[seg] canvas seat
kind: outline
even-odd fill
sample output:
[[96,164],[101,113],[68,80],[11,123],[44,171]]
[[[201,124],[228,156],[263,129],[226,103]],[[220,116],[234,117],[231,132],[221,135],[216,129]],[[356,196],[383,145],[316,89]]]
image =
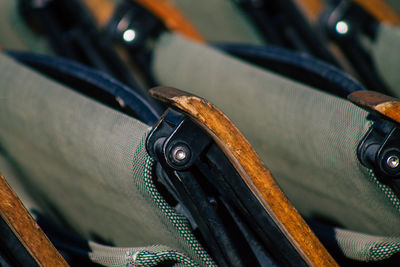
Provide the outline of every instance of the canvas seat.
[[[357,146],[371,124],[366,112],[347,101],[286,79],[230,57],[205,46],[199,45],[174,35],[164,35],[155,49],[153,64],[153,69],[160,83],[180,88],[187,88],[189,92],[205,97],[215,103],[237,124],[271,170],[277,177],[278,182],[295,206],[305,217],[328,221],[340,228],[371,235],[369,240],[353,238],[345,241],[337,234],[342,251],[348,257],[364,261],[370,261],[378,256],[373,249],[387,243],[391,248],[398,247],[391,241],[398,242],[399,202],[392,190],[377,180],[372,171],[362,166],[357,158]],[[388,238],[382,243],[374,243],[372,236]],[[389,253],[388,257],[396,253],[395,249]]]
[[[95,262],[108,265],[144,264],[153,265],[169,260],[188,265],[210,265],[214,263],[198,242],[182,213],[167,204],[154,184],[150,158],[144,150],[144,141],[148,132],[148,126],[138,121],[102,105],[48,79],[54,78],[66,84],[77,85],[77,79],[82,87],[88,87],[82,81],[98,87],[98,93],[105,89],[120,99],[119,101],[133,107],[139,103],[130,103],[123,93],[128,90],[111,78],[69,61],[24,53],[9,52],[8,56],[46,74],[46,78],[35,73],[3,56],[4,65],[20,78],[20,83],[6,73],[2,89],[5,99],[11,99],[3,106],[4,124],[6,130],[2,132],[2,160],[1,167],[15,189],[17,184],[21,187],[17,193],[25,195],[26,205],[40,215],[48,217],[77,232],[84,238],[100,240],[121,247],[117,248],[88,242],[83,249],[76,241],[67,244],[62,240],[65,233],[60,232],[52,236],[63,252],[66,246],[87,254]],[[69,102],[73,103],[69,112],[62,111]],[[31,101],[20,102],[16,97],[27,98],[28,94]],[[102,127],[109,116],[111,125]],[[170,242],[181,243],[183,245],[162,245]],[[24,108],[16,110],[17,102]],[[26,80],[35,82],[29,85],[24,84]],[[104,134],[104,127],[111,129]],[[125,188],[128,192],[122,192],[120,187]],[[142,104],[139,109],[147,109]],[[164,233],[160,227],[166,227]],[[62,76],[76,79],[69,80]],[[143,119],[147,118],[136,112]],[[147,112],[152,113],[151,106]],[[72,236],[66,239],[75,240]],[[99,113],[103,108],[105,113]],[[25,133],[31,137],[25,138]],[[56,112],[59,107],[61,113]]]
[[[86,239],[100,238],[118,247],[132,247],[125,249],[109,247],[90,242],[93,253],[89,256],[96,262],[111,265],[126,264],[143,256],[141,263],[157,264],[165,254],[181,263],[207,265],[214,263],[190,231],[189,224],[183,216],[170,208],[155,187],[149,174],[151,161],[144,148],[144,142],[151,126],[104,106],[30,70],[6,56],[2,56],[0,63],[5,71],[2,75],[2,98],[5,104],[0,107],[0,118],[5,130],[0,133],[2,149],[1,170],[10,182],[20,187],[26,205],[46,213],[67,225]],[[379,181],[372,171],[362,166],[357,158],[357,146],[373,122],[366,112],[343,99],[324,92],[326,84],[305,85],[293,78],[285,77],[228,55],[209,46],[193,43],[175,34],[163,34],[155,46],[151,68],[158,83],[183,89],[207,99],[214,103],[228,115],[245,135],[270,169],[289,198],[314,229],[326,246],[345,264],[391,260],[395,263],[400,247],[398,223],[400,202],[391,189]],[[251,40],[255,43],[262,43],[256,35],[249,36],[244,29],[242,39],[233,34],[216,40]],[[185,1],[174,1],[183,8],[187,5]],[[347,262],[342,256],[355,261]],[[353,82],[349,84],[360,90]]]
[[2,155],[1,168],[11,185],[16,180],[28,191],[34,205],[29,207],[39,207],[44,214],[67,225],[86,239],[92,239],[97,236],[116,246],[134,248],[115,250],[93,244],[92,252],[101,251],[90,256],[96,261],[105,263],[116,262],[123,265],[138,258],[140,253],[147,253],[142,260],[156,261],[157,257],[174,259],[192,264],[208,265],[214,263],[196,240],[190,231],[186,220],[169,207],[156,191],[150,175],[151,161],[145,150],[144,142],[149,126],[135,119],[122,114],[85,97],[30,70],[6,56],[2,54],[1,63],[4,70],[2,77],[2,97],[1,114],[2,128],[1,135]]
[[397,60],[396,59],[398,54],[394,51],[399,47],[400,39],[400,33],[399,26],[381,25],[378,31],[378,35],[376,40],[371,49],[371,53],[374,61],[379,72],[382,77],[389,86],[393,94],[397,97],[399,96],[398,75],[397,75],[399,68],[397,64],[396,65]]
[[[18,77],[25,78],[16,80],[13,75],[4,74],[4,84],[11,84],[4,89],[3,122],[6,130],[2,132],[3,153],[7,154],[3,169],[8,170],[10,178],[24,174],[20,179],[36,197],[35,201],[48,212],[61,211],[66,222],[86,238],[98,235],[118,246],[136,246],[134,233],[139,229],[129,230],[131,223],[124,220],[116,220],[117,216],[136,216],[124,213],[128,210],[141,217],[145,214],[153,218],[159,216],[168,222],[172,217],[154,214],[151,207],[137,210],[137,202],[157,199],[158,194],[151,196],[151,182],[146,186],[146,163],[149,159],[144,150],[143,139],[148,130],[148,126],[122,115],[43,78],[3,56],[4,65],[10,73],[22,73]],[[257,149],[277,177],[280,184],[299,210],[308,218],[329,220],[339,226],[352,231],[333,228],[342,253],[353,259],[371,261],[387,258],[395,254],[398,242],[396,229],[397,219],[396,199],[392,192],[360,165],[355,157],[354,147],[345,152],[346,146],[337,144],[342,137],[335,137],[331,130],[322,128],[312,122],[306,127],[300,126],[313,136],[313,144],[301,139],[301,131],[291,128],[296,135],[290,134],[282,141],[282,132],[287,132],[300,112],[291,110],[291,115],[264,116],[257,126],[265,134],[260,137],[251,134],[252,124],[245,124],[247,128],[242,129]],[[160,80],[165,78],[172,79],[172,75],[163,76],[161,56],[172,56],[171,49],[193,49],[187,56],[201,53],[204,59],[208,52],[213,60],[217,59],[225,66],[244,68],[240,73],[254,76],[246,81],[255,81],[254,77],[265,77],[270,83],[275,80],[275,85],[265,89],[266,82],[259,86],[252,85],[250,90],[268,90],[269,94],[263,101],[273,98],[275,103],[282,103],[276,100],[286,90],[301,97],[291,98],[285,97],[286,101],[291,101],[282,108],[272,108],[268,112],[287,111],[289,107],[303,110],[304,106],[313,107],[309,104],[293,104],[301,100],[317,105],[318,115],[307,113],[315,120],[329,104],[330,122],[336,127],[343,121],[349,121],[349,114],[353,114],[352,124],[346,127],[359,127],[358,133],[341,125],[343,130],[355,144],[368,128],[367,114],[346,101],[292,82],[237,60],[207,47],[191,43],[176,36],[165,36],[156,52],[154,66]],[[187,256],[193,253],[184,245],[178,245],[170,239],[169,234],[162,234],[163,224],[159,222],[153,227],[159,230],[155,233],[147,232],[144,236],[141,228],[140,240],[149,240],[149,245],[161,243],[170,247],[183,249]],[[229,84],[229,95],[233,100],[239,92],[246,92],[246,98],[252,95],[251,91],[235,90],[235,81]],[[239,113],[230,115],[235,120],[248,116],[247,112],[254,112],[243,103]],[[324,159],[325,152],[319,149],[318,139],[333,153]],[[104,133],[101,126],[109,119],[112,123],[111,132]],[[286,164],[294,159],[296,151],[301,154],[295,161],[305,160],[288,168]],[[117,212],[107,205],[111,199],[120,204]],[[263,110],[250,113],[252,117],[261,116],[269,106],[262,105]],[[349,200],[345,192],[353,193],[355,188],[361,191]],[[274,132],[278,142],[266,142],[264,138],[269,135],[268,140],[272,140]],[[232,102],[226,101],[219,104],[226,110]],[[27,87],[24,81],[33,79],[35,83]],[[174,86],[183,86],[181,79],[176,79]],[[199,94],[207,93],[202,85],[200,91],[193,91]],[[286,152],[282,145],[291,142]],[[129,197],[134,197],[135,205],[130,204]],[[277,152],[270,154],[265,152],[274,148]],[[268,122],[268,129],[262,130],[263,124]],[[296,172],[295,182],[289,178]],[[147,193],[140,191],[144,183]],[[218,74],[217,69],[211,70],[213,75]],[[78,120],[84,113],[86,120]],[[17,118],[14,122],[10,118],[11,114]],[[359,204],[366,201],[370,204],[363,206]],[[215,81],[209,80],[209,89]],[[47,162],[56,162],[49,168]],[[41,191],[46,188],[45,199]],[[17,101],[22,97],[28,101]],[[132,173],[136,180],[132,184]],[[214,87],[213,93],[220,94]],[[188,90],[194,90],[192,83]],[[214,97],[215,102],[220,101],[218,97]],[[303,194],[297,194],[301,190],[305,190]],[[80,203],[87,203],[87,208]],[[15,121],[24,120],[22,124]],[[331,142],[326,143],[327,136]],[[30,171],[16,170],[22,168]],[[163,83],[171,84],[171,80]],[[319,151],[320,155],[312,155]],[[347,177],[355,177],[348,181]],[[307,168],[312,163],[316,165]],[[107,252],[115,256],[114,252]]]

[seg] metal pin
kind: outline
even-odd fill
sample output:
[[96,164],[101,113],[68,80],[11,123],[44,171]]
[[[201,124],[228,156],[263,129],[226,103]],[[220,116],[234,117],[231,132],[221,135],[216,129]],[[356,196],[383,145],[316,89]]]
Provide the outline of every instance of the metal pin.
[[182,147],[178,147],[173,151],[175,160],[180,161],[184,161],[187,156],[185,151]]
[[388,157],[386,161],[387,165],[391,168],[393,168],[393,169],[398,167],[400,163],[400,161],[399,157],[395,156],[396,155],[392,155]]
[[190,149],[184,144],[179,144],[172,148],[171,154],[172,158],[172,159],[175,163],[180,165],[182,164],[186,164],[187,161],[190,160]]

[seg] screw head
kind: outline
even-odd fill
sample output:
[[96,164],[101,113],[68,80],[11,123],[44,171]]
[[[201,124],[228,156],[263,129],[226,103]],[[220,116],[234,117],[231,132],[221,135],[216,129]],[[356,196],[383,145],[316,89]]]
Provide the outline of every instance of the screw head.
[[187,155],[185,149],[184,149],[181,147],[177,147],[172,151],[174,159],[178,161],[182,161],[186,159]]
[[183,166],[190,161],[191,156],[191,152],[189,148],[186,144],[180,143],[175,145],[171,148],[171,149],[168,157],[171,163],[176,166]]
[[386,163],[389,167],[393,169],[398,167],[400,165],[400,161],[399,157],[394,155],[391,155],[387,158]]
[[349,31],[349,26],[347,22],[341,20],[336,23],[335,28],[336,32],[341,35],[346,35]]

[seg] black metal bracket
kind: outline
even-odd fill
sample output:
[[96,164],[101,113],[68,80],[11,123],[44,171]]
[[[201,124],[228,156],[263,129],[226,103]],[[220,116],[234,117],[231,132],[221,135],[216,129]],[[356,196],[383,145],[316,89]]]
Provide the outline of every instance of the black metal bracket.
[[150,156],[157,159],[157,161],[166,163],[171,168],[178,171],[181,171],[189,169],[199,157],[201,153],[211,141],[210,137],[206,135],[203,131],[199,130],[192,120],[171,109],[157,124],[154,129],[150,134],[147,140],[148,144],[147,145]]
[[220,266],[274,266],[278,264],[284,266],[306,266],[304,261],[261,205],[224,153],[207,132],[190,117],[178,111],[169,109],[160,119],[148,136],[146,145],[149,155],[155,160],[158,167],[155,173],[178,203],[184,208],[189,221],[194,221],[204,241],[204,245]]
[[116,43],[121,47],[125,48],[128,53],[127,54],[144,76],[151,87],[156,85],[155,78],[150,67],[155,43],[158,38],[163,32],[168,31],[163,21],[144,6],[131,0],[124,0],[118,5],[110,21],[103,32],[104,37],[111,40]]
[[399,192],[400,184],[400,130],[399,126],[392,122],[386,120],[374,118],[374,123],[370,128],[358,146],[358,158],[363,165],[373,170],[379,180],[388,185],[393,189],[398,196],[400,196]]
[[376,24],[372,17],[367,13],[360,7],[352,2],[342,0],[338,1],[337,5],[331,7],[331,10],[325,14],[322,18],[322,20],[330,37],[334,39],[339,41],[348,40],[353,40],[362,32],[364,32],[371,36],[376,32],[371,29],[376,29],[372,26]]
[[340,0],[336,1],[332,1],[334,5],[321,16],[321,25],[326,31],[327,35],[330,39],[334,40],[351,63],[365,85],[370,90],[378,91],[385,94],[390,95],[391,94],[375,67],[373,60],[364,45],[365,37],[373,41],[375,38],[379,24],[372,16],[361,7],[351,1]]
[[107,36],[133,49],[139,49],[143,50],[146,46],[149,46],[151,41],[158,37],[161,32],[166,30],[166,28],[161,20],[144,7],[133,1],[129,0],[125,0],[118,5],[110,21],[107,26],[106,33]]

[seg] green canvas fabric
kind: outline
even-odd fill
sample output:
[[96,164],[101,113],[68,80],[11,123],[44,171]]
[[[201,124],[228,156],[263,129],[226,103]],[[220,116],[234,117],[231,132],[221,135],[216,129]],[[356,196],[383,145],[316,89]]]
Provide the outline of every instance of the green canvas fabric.
[[51,50],[47,43],[45,39],[36,34],[32,31],[28,27],[23,20],[18,11],[18,1],[12,0],[0,0],[0,46],[4,49],[22,50],[29,51],[34,51],[40,53],[51,54]]
[[0,170],[9,181],[16,180],[25,187],[35,203],[46,213],[59,220],[86,238],[99,238],[116,246],[133,247],[146,247],[156,245],[166,246],[171,250],[191,258],[196,264],[210,266],[213,262],[192,234],[184,217],[173,210],[157,192],[151,178],[152,162],[145,149],[145,139],[149,130],[149,126],[93,101],[22,66],[5,56],[0,54],[0,75],[1,79],[0,92],[0,143],[3,160],[0,160]]
[[400,97],[400,63],[399,65],[400,59],[399,49],[400,47],[400,27],[396,27],[383,24],[380,25],[376,39],[371,48],[371,54],[380,75],[388,85],[392,91],[395,96]]
[[233,58],[209,47],[194,43],[172,34],[167,34],[160,39],[154,52],[153,69],[161,84],[176,87],[206,98],[220,108],[236,124],[259,154],[296,208],[306,217],[328,220],[347,229],[369,234],[395,237],[400,235],[400,226],[399,202],[390,189],[379,182],[373,174],[358,162],[356,154],[357,145],[370,126],[370,122],[366,119],[367,113],[349,102],[298,83]]
[[395,254],[400,253],[400,238],[392,238],[388,237],[378,236],[369,235],[352,231],[345,230],[338,228],[334,229],[336,239],[339,246],[345,256],[351,259],[368,262],[378,261],[388,259]]
[[263,44],[265,43],[262,38],[257,32],[254,27],[245,16],[245,14],[240,11],[231,0],[171,0],[177,6],[196,28],[205,38],[208,42],[234,42],[256,44]]
[[391,7],[392,8],[399,14],[400,12],[400,2],[397,0],[385,0],[386,3],[387,1],[387,5],[388,3]]
[[[90,251],[89,256],[92,261],[107,266],[154,266],[162,261],[169,260],[175,260],[177,263],[173,266],[195,266],[196,263],[181,253],[166,246],[154,246],[134,248],[116,248],[103,245],[93,242],[89,242]],[[388,259],[392,256],[400,252],[400,238],[394,238],[369,235],[339,228],[333,228],[334,236],[341,250],[347,258],[359,261],[370,262],[374,262]]]
[[92,261],[107,266],[155,266],[160,263],[167,260],[173,260],[177,262],[174,266],[176,267],[181,266],[198,266],[195,262],[181,253],[165,246],[154,246],[134,248],[117,248],[101,245],[90,241],[89,246],[92,251],[88,254]]
[[[28,210],[34,210],[39,212],[43,212],[42,211],[40,207],[31,197],[28,191],[20,181],[16,179],[10,179],[6,179],[11,188],[16,192],[18,192],[18,196]],[[9,162],[9,158],[5,155],[3,150],[1,146],[0,148],[0,167],[1,165],[0,173],[6,175],[7,177],[11,177],[14,178],[19,176],[18,171],[18,170],[14,168],[13,164]],[[35,217],[34,213],[33,216]]]

